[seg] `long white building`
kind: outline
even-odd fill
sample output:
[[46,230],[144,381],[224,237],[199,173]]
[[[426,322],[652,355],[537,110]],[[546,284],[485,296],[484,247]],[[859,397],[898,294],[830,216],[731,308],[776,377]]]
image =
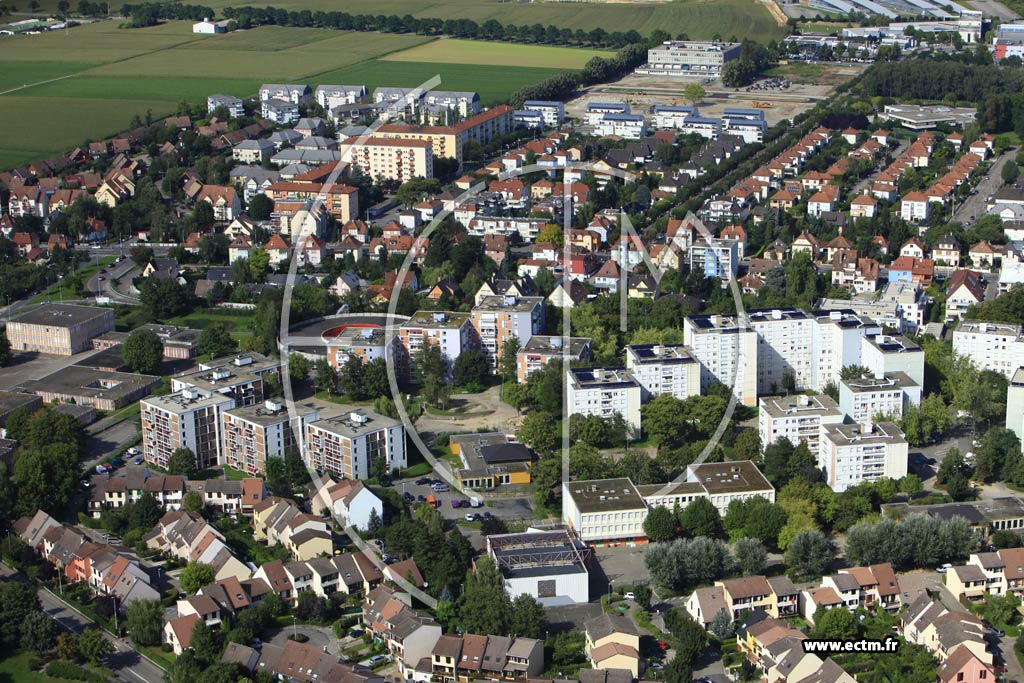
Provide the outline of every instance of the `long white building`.
[[818,463],[825,473],[826,482],[835,492],[841,492],[860,483],[885,478],[900,479],[908,473],[908,445],[904,435],[894,423],[884,422],[875,424],[868,422],[863,424],[846,424],[822,425],[819,440]]
[[642,400],[646,401],[653,396],[668,394],[680,399],[700,394],[700,365],[693,357],[685,345],[679,344],[644,344],[626,346],[626,365],[642,388]]
[[569,414],[593,415],[606,419],[617,413],[623,417],[637,434],[641,428],[640,406],[641,402],[641,386],[630,371],[621,369],[575,368],[569,371],[567,394]]
[[788,439],[794,446],[806,441],[811,452],[817,454],[819,447],[820,426],[826,425],[843,423],[844,416],[836,402],[825,394],[807,395],[806,394],[763,397],[759,399],[758,429],[762,447],[765,448],[783,438]]
[[962,321],[953,334],[953,350],[956,355],[968,357],[980,370],[992,370],[1004,374],[1008,379],[1013,377],[1019,368],[1024,365],[1024,341],[1020,325],[983,322],[972,322]]

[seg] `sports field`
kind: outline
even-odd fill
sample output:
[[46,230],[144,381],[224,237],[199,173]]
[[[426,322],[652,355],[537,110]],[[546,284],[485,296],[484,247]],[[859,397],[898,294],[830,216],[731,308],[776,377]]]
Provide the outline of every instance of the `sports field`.
[[[362,33],[270,26],[218,36],[194,35],[188,22],[170,22],[160,26],[134,30],[118,29],[115,22],[102,22],[65,31],[32,36],[0,36],[0,109],[4,114],[4,126],[0,127],[0,168],[7,168],[67,150],[87,140],[109,136],[127,128],[134,115],[144,118],[148,109],[156,118],[172,113],[181,100],[204,101],[208,94],[219,92],[253,97],[262,82],[361,83],[371,88],[382,85],[413,86],[439,74],[445,89],[477,90],[486,104],[501,101],[517,88],[540,80],[563,68],[576,68],[599,51],[521,46],[464,41],[437,41],[423,36]],[[428,59],[409,51],[433,42],[443,43]],[[464,64],[471,47],[490,57],[477,64]],[[393,52],[418,61],[383,61]]]

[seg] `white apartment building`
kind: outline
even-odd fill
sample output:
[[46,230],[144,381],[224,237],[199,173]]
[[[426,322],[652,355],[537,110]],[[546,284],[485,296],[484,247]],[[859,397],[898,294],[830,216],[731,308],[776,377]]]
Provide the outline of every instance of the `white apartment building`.
[[678,129],[682,126],[687,117],[694,116],[700,116],[697,107],[656,105],[653,110],[655,127],[659,129]]
[[654,396],[668,394],[682,400],[700,394],[700,365],[684,344],[644,344],[626,346],[626,362],[627,368],[641,387],[641,398],[645,402]]
[[385,458],[389,470],[399,469],[407,466],[404,425],[400,422],[364,409],[360,409],[337,416],[321,419],[307,424],[304,456],[307,466],[348,479],[367,479],[374,461],[379,458]]
[[1014,377],[1018,369],[1024,365],[1024,337],[1021,333],[1021,326],[1013,324],[962,321],[953,334],[953,351],[955,355],[968,357],[979,370],[992,370],[1004,374],[1008,379]]
[[641,429],[640,407],[641,403],[641,386],[629,370],[615,369],[587,369],[577,368],[569,370],[567,394],[569,414],[594,415],[603,418],[610,418],[616,413],[620,414],[631,427],[636,435]]
[[410,359],[415,358],[427,343],[439,346],[443,356],[451,366],[462,352],[475,347],[476,334],[472,322],[470,313],[443,311],[419,311],[402,324],[399,330],[399,337]]
[[635,71],[642,74],[657,75],[711,77],[719,76],[725,63],[739,57],[740,53],[740,45],[735,43],[727,43],[700,41],[678,41],[670,40],[648,50],[648,62]]
[[1024,448],[1024,367],[1020,367],[1014,373],[1008,385],[1006,420],[1006,428],[1012,431],[1021,439]]
[[768,127],[764,111],[760,109],[734,108],[725,108],[722,115],[722,133],[740,137],[747,143],[762,142]]
[[593,544],[620,542],[643,541],[645,537],[643,526],[647,513],[647,506],[634,484],[627,478],[569,482],[563,482],[563,520],[579,537],[584,543]]
[[886,422],[874,424],[869,422],[862,424],[846,424],[822,425],[819,440],[818,465],[824,470],[827,484],[838,493],[863,482],[885,478],[900,479],[908,473],[908,445],[904,435],[894,423]]
[[357,165],[371,178],[382,178],[402,183],[417,177],[422,178],[433,178],[433,150],[431,141],[411,139],[372,137],[360,144],[353,144],[350,149],[350,161]]
[[849,309],[840,308],[826,311],[812,311],[815,321],[812,331],[813,362],[810,388],[821,393],[829,383],[838,384],[842,367],[860,364],[861,340],[864,336],[881,334],[882,329],[879,324]]
[[587,105],[584,115],[584,121],[587,125],[594,126],[599,124],[606,114],[618,114],[627,115],[632,113],[629,105],[625,103],[603,102],[590,102]]
[[543,297],[519,297],[518,296],[484,296],[471,311],[472,321],[482,348],[493,368],[497,368],[498,360],[505,342],[512,338],[516,338],[521,348],[527,344],[533,335],[543,332],[545,318]]
[[243,101],[239,98],[223,94],[214,94],[207,97],[208,113],[212,114],[215,109],[222,106],[226,108],[231,118],[237,118],[245,116]]
[[264,84],[260,86],[259,95],[260,102],[275,99],[286,101],[296,105],[301,104],[310,104],[312,100],[312,92],[308,85],[302,84]]
[[705,392],[710,385],[717,381],[730,388],[744,405],[752,406],[756,405],[757,389],[757,364],[758,344],[757,333],[736,316],[700,315],[684,318],[684,343],[701,365],[701,393]]
[[900,334],[916,334],[924,324],[925,316],[930,302],[928,297],[915,284],[904,282],[892,282],[886,284],[880,292],[869,299],[856,297],[851,300],[823,299],[817,307],[828,311],[835,310],[848,310],[857,315],[866,316],[881,326],[888,327]]
[[210,467],[219,463],[221,436],[221,413],[236,406],[235,398],[218,393],[204,395],[193,387],[186,387],[177,392],[161,396],[152,396],[140,400],[140,416],[142,431],[142,452],[146,461],[166,470],[169,457],[179,448],[187,448],[195,454],[199,469]]
[[315,101],[325,110],[329,111],[338,106],[355,104],[363,100],[367,94],[367,88],[363,85],[319,85],[314,92]]
[[680,133],[685,134],[696,134],[708,139],[716,139],[722,132],[722,121],[717,118],[694,115],[685,118],[679,128]]
[[296,412],[295,417],[278,401],[268,400],[263,403],[224,410],[221,414],[221,455],[219,460],[237,470],[255,476],[263,476],[269,458],[283,458],[289,450],[299,450],[301,436],[304,432],[306,423],[319,420],[319,410],[311,405],[295,404]]
[[922,387],[915,383],[905,372],[892,372],[880,377],[868,377],[857,379],[841,380],[839,384],[840,409],[855,422],[862,424],[869,421],[875,421],[880,415],[887,419],[896,420],[902,417],[905,405],[909,404],[920,405]]
[[924,350],[903,335],[884,335],[864,336],[861,341],[861,363],[877,378],[893,372],[903,372],[919,386],[924,386]]
[[716,238],[706,239],[702,238],[694,241],[689,251],[691,270],[703,273],[706,278],[716,277],[720,279],[722,287],[726,287],[728,282],[736,277],[739,265],[738,244],[737,240],[724,240]]
[[593,127],[593,134],[599,136],[616,136],[629,139],[638,139],[646,136],[646,119],[643,115],[623,114],[605,114]]
[[538,112],[541,116],[545,127],[557,128],[565,118],[565,112],[564,103],[557,101],[537,101],[533,100],[523,102],[523,110]]
[[794,446],[806,441],[811,452],[816,454],[819,449],[820,426],[843,423],[844,414],[832,398],[824,394],[809,395],[799,394],[793,395],[763,397],[759,399],[758,430],[762,447],[766,448],[773,443],[783,438],[788,439]]
[[811,386],[814,365],[813,336],[814,318],[800,309],[788,309],[754,310],[748,311],[750,323],[758,337],[756,374],[757,373],[757,394],[775,393],[785,388],[787,376],[792,376],[797,390],[803,390]]
[[541,370],[551,361],[560,362],[564,360],[569,362],[576,361],[588,361],[592,354],[590,338],[576,337],[566,338],[559,336],[533,335],[527,343],[517,353],[517,383],[525,383],[533,372]]

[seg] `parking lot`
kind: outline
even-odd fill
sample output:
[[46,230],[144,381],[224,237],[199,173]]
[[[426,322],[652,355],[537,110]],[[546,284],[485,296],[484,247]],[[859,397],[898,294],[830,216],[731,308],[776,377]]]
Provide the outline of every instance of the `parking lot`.
[[[462,520],[467,513],[478,513],[482,515],[486,512],[505,521],[532,519],[534,515],[529,497],[522,497],[481,501],[481,506],[477,508],[469,507],[469,497],[454,489],[441,492],[435,491],[429,483],[425,483],[429,478],[423,478],[400,480],[393,483],[397,492],[408,500],[408,496],[412,496],[412,502],[425,502],[428,496],[433,495],[439,503],[438,510],[445,519]],[[456,507],[452,506],[452,501],[458,501],[460,505]]]

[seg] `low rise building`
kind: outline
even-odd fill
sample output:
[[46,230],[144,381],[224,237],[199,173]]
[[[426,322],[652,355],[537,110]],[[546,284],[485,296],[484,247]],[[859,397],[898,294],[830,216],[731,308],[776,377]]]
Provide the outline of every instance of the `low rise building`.
[[114,309],[74,304],[47,303],[33,310],[13,318],[6,323],[6,334],[12,350],[58,355],[73,355],[90,349],[94,338],[114,329]]
[[591,551],[565,530],[543,530],[531,529],[524,533],[485,536],[485,549],[502,573],[506,592],[511,598],[523,594],[529,595],[546,607],[589,603],[589,575],[588,564]]
[[40,379],[25,381],[20,386],[20,390],[40,396],[44,402],[88,406],[97,410],[112,411],[117,410],[146,396],[163,381],[157,376],[104,370],[78,365],[71,365]]
[[461,488],[488,490],[505,485],[525,485],[531,483],[530,468],[532,461],[532,454],[526,446],[512,441],[503,433],[492,432],[455,435],[449,438],[449,445],[453,453],[460,458],[463,467],[454,472]]
[[601,544],[646,543],[643,523],[647,514],[647,506],[637,489],[628,478],[586,481],[562,482],[564,520],[571,530],[585,543],[593,545]]

